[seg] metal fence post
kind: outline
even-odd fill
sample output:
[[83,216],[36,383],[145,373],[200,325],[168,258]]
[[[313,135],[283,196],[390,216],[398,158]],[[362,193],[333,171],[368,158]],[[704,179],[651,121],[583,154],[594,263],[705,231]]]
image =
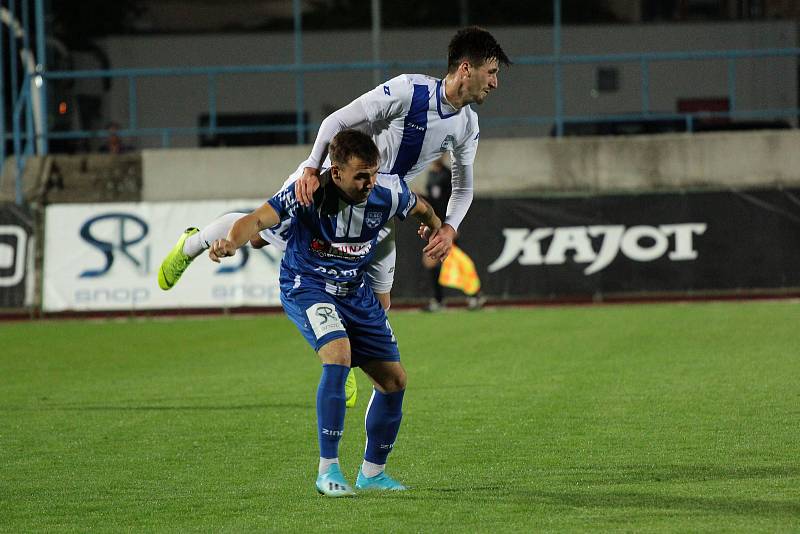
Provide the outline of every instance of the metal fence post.
[[642,113],[645,115],[649,114],[650,110],[649,85],[649,62],[643,57],[640,64],[641,66],[641,93]]
[[564,121],[563,116],[564,110],[561,54],[561,0],[554,0],[553,6],[554,12],[554,19],[553,40],[555,64],[554,63],[555,74],[556,118],[555,116],[556,126],[556,134],[559,139],[564,136]]
[[732,58],[728,60],[728,74],[727,78],[728,86],[729,109],[730,113],[736,111],[736,60]]
[[305,140],[304,134],[305,130],[303,109],[304,107],[304,74],[300,69],[303,63],[302,52],[303,48],[302,41],[302,10],[300,0],[293,0],[294,28],[294,50],[295,64],[298,69],[295,73],[296,124],[296,136],[297,144],[303,144]]
[[209,131],[209,135],[214,136],[217,125],[217,105],[216,82],[216,76],[213,74],[209,74],[207,78],[208,80],[208,87],[209,125],[208,123]]
[[40,155],[48,155],[48,132],[49,128],[48,119],[49,118],[47,98],[47,80],[45,75],[47,71],[47,52],[45,34],[45,17],[44,0],[36,0],[35,6],[36,16],[37,50],[37,70],[40,81],[37,85],[40,93],[39,134],[39,151]]
[[129,129],[138,129],[138,123],[137,116],[138,114],[138,108],[136,84],[136,77],[132,76],[128,76],[129,88]]

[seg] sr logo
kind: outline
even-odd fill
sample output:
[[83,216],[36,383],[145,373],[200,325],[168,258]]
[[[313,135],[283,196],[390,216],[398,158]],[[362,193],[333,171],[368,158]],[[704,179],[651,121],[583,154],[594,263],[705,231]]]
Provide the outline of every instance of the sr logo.
[[97,269],[87,269],[80,274],[79,278],[89,278],[103,276],[110,270],[117,257],[121,256],[131,263],[140,274],[145,275],[149,273],[150,253],[150,245],[135,247],[147,237],[149,230],[147,223],[137,216],[127,213],[113,212],[94,217],[86,221],[80,229],[80,236],[88,243],[99,250],[105,259],[105,265]]
[[318,306],[315,311],[316,316],[320,319],[320,325],[326,325],[330,321],[334,321],[338,319],[335,310],[332,306]]
[[344,327],[338,314],[335,307],[329,303],[320,302],[312,305],[306,309],[306,316],[316,338],[319,339],[330,332],[339,331],[344,331]]

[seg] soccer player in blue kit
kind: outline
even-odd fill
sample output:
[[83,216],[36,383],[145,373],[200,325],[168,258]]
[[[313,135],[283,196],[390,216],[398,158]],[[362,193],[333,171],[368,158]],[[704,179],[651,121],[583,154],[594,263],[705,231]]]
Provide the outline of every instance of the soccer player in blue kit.
[[[321,124],[310,155],[285,182],[282,189],[294,182],[298,202],[308,206],[319,183],[319,175],[330,167],[329,142],[342,129],[357,129],[369,135],[378,147],[380,155],[379,173],[397,175],[408,184],[446,151],[452,155],[452,192],[442,227],[431,233],[427,254],[434,260],[443,261],[450,252],[460,224],[466,215],[473,199],[473,165],[480,137],[478,115],[469,104],[482,104],[491,92],[497,89],[500,66],[510,64],[509,58],[489,31],[474,26],[461,29],[452,38],[448,47],[448,72],[442,79],[418,74],[402,74],[377,86],[328,116]],[[164,291],[174,287],[191,262],[216,240],[225,237],[234,222],[245,214],[229,212],[201,229],[188,228],[162,263],[158,277],[160,286]],[[396,252],[393,223],[389,222],[379,234],[379,245],[366,272],[366,279],[383,307],[388,310],[391,303],[390,294],[394,279]],[[259,249],[269,243],[284,250],[290,229],[288,221],[275,228],[265,229],[251,236],[251,245]],[[348,383],[350,407],[355,404],[357,389],[353,375]]]
[[360,366],[373,382],[374,387],[366,416],[367,445],[356,482],[356,489],[405,490],[403,485],[385,473],[386,460],[393,447],[400,426],[406,374],[400,362],[399,349],[385,312],[365,278],[365,272],[375,252],[379,234],[386,223],[396,217],[402,220],[410,213],[421,222],[420,234],[424,239],[441,228],[441,222],[428,203],[416,197],[400,176],[378,173],[380,155],[370,136],[355,130],[343,130],[334,136],[329,148],[331,167],[321,176],[323,185],[315,191],[310,207],[299,202],[292,183],[256,210],[236,221],[226,237],[211,243],[209,254],[213,261],[232,255],[256,233],[286,220],[290,221],[291,232],[281,264],[280,282],[282,303],[286,313],[317,352],[322,363],[322,375],[317,393],[317,412],[320,459],[316,487],[321,494],[334,497],[350,496],[355,493],[339,468],[338,446],[344,431],[345,407],[345,382],[351,366]]
[[[497,89],[500,65],[510,65],[510,60],[490,32],[475,26],[461,29],[451,39],[448,49],[448,73],[441,79],[419,74],[402,74],[379,85],[328,116],[321,124],[310,155],[286,181],[283,188],[294,182],[300,204],[310,205],[312,194],[319,184],[318,175],[330,166],[328,144],[336,133],[344,129],[356,129],[368,134],[378,147],[381,158],[378,172],[398,175],[408,184],[446,151],[450,153],[452,162],[452,191],[443,226],[431,235],[431,256],[442,261],[450,251],[456,233],[471,204],[473,196],[473,164],[480,137],[477,114],[470,105],[483,103],[491,92]],[[190,228],[182,235],[175,248],[164,259],[159,274],[159,286],[165,290],[172,288],[192,261],[215,240],[226,236],[231,226],[243,213],[228,213],[201,229]],[[367,280],[386,310],[390,305],[390,292],[393,282],[396,252],[390,224],[379,237],[381,246],[367,270]],[[279,228],[266,229],[252,236],[252,246],[259,247],[270,243],[284,249],[288,230],[285,224]]]

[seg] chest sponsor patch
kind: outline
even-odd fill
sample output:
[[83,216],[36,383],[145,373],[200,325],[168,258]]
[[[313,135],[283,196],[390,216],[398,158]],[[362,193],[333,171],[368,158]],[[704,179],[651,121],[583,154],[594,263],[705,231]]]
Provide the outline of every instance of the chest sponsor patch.
[[313,305],[306,310],[306,315],[315,335],[318,340],[325,335],[331,332],[338,331],[345,331],[344,327],[334,305],[327,303],[318,303]]
[[353,243],[345,243],[329,242],[315,238],[311,240],[310,249],[316,256],[327,258],[334,258],[353,261],[358,260],[365,256],[371,251],[372,245],[372,241]]

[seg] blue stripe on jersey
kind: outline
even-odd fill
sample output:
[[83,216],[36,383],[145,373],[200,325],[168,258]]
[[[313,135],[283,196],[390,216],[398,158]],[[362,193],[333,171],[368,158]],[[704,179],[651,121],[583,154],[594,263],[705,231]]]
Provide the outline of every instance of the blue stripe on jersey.
[[403,135],[396,159],[389,174],[396,174],[403,178],[417,161],[421,152],[427,127],[427,115],[429,98],[428,85],[414,84],[414,91],[409,112],[405,119]]

